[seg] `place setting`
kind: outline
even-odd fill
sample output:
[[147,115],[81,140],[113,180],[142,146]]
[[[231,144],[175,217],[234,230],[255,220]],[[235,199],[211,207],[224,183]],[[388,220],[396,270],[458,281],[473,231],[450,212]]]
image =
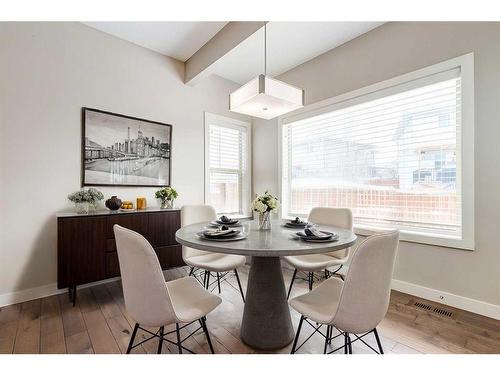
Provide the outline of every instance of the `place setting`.
[[216,228],[207,228],[204,230],[197,233],[197,235],[200,239],[212,241],[225,241],[223,242],[232,241],[236,241],[245,239],[248,235],[237,229],[230,228],[230,226],[222,225]]
[[293,229],[301,229],[311,225],[309,222],[302,220],[298,217],[297,217],[294,219],[285,221],[282,225],[283,227]]
[[305,227],[303,232],[296,232],[291,235],[292,238],[296,240],[301,240],[307,242],[321,243],[338,241],[339,237],[338,234],[331,232],[319,230],[317,227],[309,224]]
[[224,215],[219,218],[219,219],[211,221],[208,225],[209,226],[215,228],[219,228],[220,226],[233,227],[239,227],[242,225],[239,219],[230,218]]

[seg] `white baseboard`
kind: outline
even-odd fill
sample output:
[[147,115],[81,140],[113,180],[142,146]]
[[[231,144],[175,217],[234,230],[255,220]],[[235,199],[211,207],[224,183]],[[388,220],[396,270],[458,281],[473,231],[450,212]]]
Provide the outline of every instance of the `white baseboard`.
[[[10,293],[0,294],[0,307],[28,301],[53,295],[60,294],[68,292],[68,288],[61,289],[57,289],[57,284],[54,283],[42,286],[23,290]],[[116,277],[112,278],[91,283],[78,286],[78,289],[82,289],[118,280],[121,277]]]
[[495,319],[500,320],[500,306],[477,300],[433,289],[399,280],[392,279],[392,289],[426,299],[432,301],[464,310],[485,316]]

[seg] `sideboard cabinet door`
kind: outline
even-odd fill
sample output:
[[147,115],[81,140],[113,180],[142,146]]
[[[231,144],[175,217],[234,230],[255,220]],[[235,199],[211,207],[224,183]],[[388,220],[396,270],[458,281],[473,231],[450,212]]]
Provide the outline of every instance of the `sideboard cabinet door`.
[[173,245],[177,245],[175,238],[175,233],[180,227],[180,212],[176,211],[172,212],[168,212],[150,213],[148,221],[148,235],[147,237],[153,247],[161,247]]

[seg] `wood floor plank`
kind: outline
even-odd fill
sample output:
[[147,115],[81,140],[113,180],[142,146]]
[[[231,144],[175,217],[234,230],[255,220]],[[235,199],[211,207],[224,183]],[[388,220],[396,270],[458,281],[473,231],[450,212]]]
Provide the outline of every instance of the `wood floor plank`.
[[79,303],[85,325],[95,354],[116,354],[121,352],[116,341],[96,300],[90,288],[79,291]]
[[66,353],[66,346],[65,342],[63,322],[60,307],[58,296],[51,296],[42,299],[41,306],[40,353],[47,354],[62,354]]
[[6,322],[0,324],[0,354],[13,354],[14,348],[19,321],[17,320]]
[[18,326],[20,316],[21,312],[21,304],[13,304],[15,305],[5,306],[0,308],[0,354],[9,354],[13,353],[14,347]]
[[79,303],[74,307],[66,294],[59,294],[58,297],[62,316],[64,332],[65,337],[73,336],[78,333],[86,332],[86,328],[80,308]]
[[69,354],[93,354],[94,352],[91,343],[90,338],[87,331],[83,331],[74,334],[70,336],[65,337],[67,352]]
[[41,303],[41,299],[25,302],[23,302],[21,310],[21,314],[18,326],[14,348],[14,353],[23,354],[38,354],[40,350],[40,325]]

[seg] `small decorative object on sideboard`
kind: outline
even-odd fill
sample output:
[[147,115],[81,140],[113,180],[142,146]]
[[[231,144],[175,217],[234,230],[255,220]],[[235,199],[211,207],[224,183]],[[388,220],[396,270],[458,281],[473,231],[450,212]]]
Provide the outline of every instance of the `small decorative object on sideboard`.
[[121,210],[127,211],[134,210],[133,202],[129,201],[123,201],[123,202],[121,206]]
[[112,197],[106,200],[105,205],[107,208],[113,211],[117,210],[121,207],[122,203],[122,201],[116,196],[112,196]]
[[136,206],[137,210],[145,210],[147,208],[147,204],[146,199],[145,197],[138,197],[136,200]]
[[97,205],[100,200],[104,199],[103,193],[94,188],[90,188],[86,190],[83,189],[68,195],[68,200],[75,203],[76,212],[79,214],[87,214],[91,211],[95,210]]
[[175,189],[174,189],[170,187],[165,187],[155,192],[155,196],[156,198],[161,200],[161,206],[159,206],[163,209],[172,209],[173,205],[174,199],[178,197],[178,194]]
[[259,230],[271,230],[271,220],[270,216],[271,212],[276,212],[279,206],[279,202],[277,198],[265,191],[263,195],[256,197],[252,203],[252,209],[259,213]]

